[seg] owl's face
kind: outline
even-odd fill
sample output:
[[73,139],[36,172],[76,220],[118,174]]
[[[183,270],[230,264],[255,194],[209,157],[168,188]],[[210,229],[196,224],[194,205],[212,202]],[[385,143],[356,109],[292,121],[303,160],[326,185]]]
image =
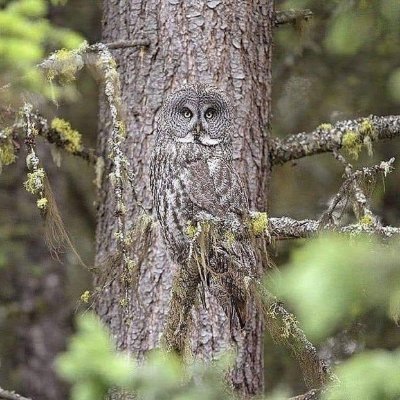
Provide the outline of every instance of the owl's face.
[[224,95],[215,88],[207,85],[197,84],[184,87],[176,91],[167,98],[162,108],[159,121],[161,128],[162,134],[167,135],[174,140],[181,143],[193,143],[206,146],[214,146],[226,141],[230,140],[229,129],[231,126],[232,114],[230,105]]

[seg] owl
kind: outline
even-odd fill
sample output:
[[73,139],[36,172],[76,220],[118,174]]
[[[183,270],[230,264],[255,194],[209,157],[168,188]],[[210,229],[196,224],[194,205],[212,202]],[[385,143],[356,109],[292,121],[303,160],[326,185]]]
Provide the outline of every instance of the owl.
[[150,180],[154,206],[164,239],[174,260],[181,266],[191,262],[197,262],[201,271],[200,291],[208,289],[218,300],[231,322],[238,321],[241,327],[245,325],[247,317],[247,295],[244,278],[256,275],[256,262],[247,225],[249,220],[249,202],[243,185],[233,166],[231,133],[234,128],[232,124],[233,110],[225,95],[215,87],[203,84],[194,84],[180,88],[167,97],[158,115],[155,143],[152,156]]

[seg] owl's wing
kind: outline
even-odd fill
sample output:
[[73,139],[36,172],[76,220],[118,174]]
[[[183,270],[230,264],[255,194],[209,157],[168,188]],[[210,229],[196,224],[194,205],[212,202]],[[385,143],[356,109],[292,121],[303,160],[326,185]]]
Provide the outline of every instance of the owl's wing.
[[192,202],[203,211],[217,218],[226,218],[228,213],[233,213],[240,216],[244,213],[248,211],[248,201],[244,189],[238,176],[230,165],[221,159],[215,160],[208,161],[198,160],[193,162],[188,165],[187,172],[187,186],[188,194]]

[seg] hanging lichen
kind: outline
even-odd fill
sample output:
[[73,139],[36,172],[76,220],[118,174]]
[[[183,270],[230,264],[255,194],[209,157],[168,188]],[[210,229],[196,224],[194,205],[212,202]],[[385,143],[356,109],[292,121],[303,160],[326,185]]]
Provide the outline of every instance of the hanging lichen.
[[347,151],[350,156],[356,160],[358,158],[363,146],[366,148],[369,156],[373,155],[372,143],[376,138],[376,131],[373,124],[372,120],[369,118],[364,118],[354,126],[353,126],[346,130],[342,137],[342,144],[343,148]]
[[64,149],[71,153],[82,151],[81,134],[72,128],[69,122],[59,118],[54,118],[51,123],[51,128],[57,131],[60,136],[61,140],[65,142]]
[[48,203],[44,201],[46,199],[44,182],[45,178],[45,173],[43,168],[39,168],[40,161],[36,154],[35,149],[36,144],[35,140],[37,135],[37,130],[31,117],[32,111],[32,105],[25,102],[22,112],[25,123],[25,131],[26,137],[25,142],[27,146],[28,152],[26,159],[26,164],[28,169],[27,180],[23,183],[26,190],[36,196],[41,201],[36,203],[38,207],[45,215]]
[[87,42],[83,42],[81,46],[76,49],[72,50],[61,49],[56,51],[49,57],[39,65],[40,67],[45,70],[47,79],[52,82],[57,77],[61,83],[67,83],[76,79],[76,73],[84,67],[84,61],[82,56],[88,48]]
[[[34,170],[34,171],[27,174],[27,179],[24,183],[24,186],[27,191],[32,194],[37,196],[41,195],[44,191],[44,179],[45,175],[44,170],[43,168],[38,168]],[[44,197],[39,198],[42,200],[43,198]]]

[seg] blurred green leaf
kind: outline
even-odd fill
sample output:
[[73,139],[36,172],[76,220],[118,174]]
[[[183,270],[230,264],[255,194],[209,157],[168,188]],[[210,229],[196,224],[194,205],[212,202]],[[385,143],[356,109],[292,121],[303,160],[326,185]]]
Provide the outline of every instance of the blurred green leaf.
[[400,398],[400,351],[391,352],[382,350],[370,351],[355,356],[338,367],[335,371],[341,384],[332,385],[331,389],[322,396],[323,400],[342,400],[346,399],[357,400],[394,400]]
[[295,308],[295,313],[311,337],[315,339],[321,339],[333,332],[341,323],[352,320],[373,308],[381,308],[388,311],[391,296],[399,289],[400,273],[398,258],[398,246],[394,244],[384,245],[368,238],[349,238],[332,235],[328,235],[308,242],[302,247],[293,252],[290,262],[283,271],[272,279],[272,289],[278,296],[283,296]]

